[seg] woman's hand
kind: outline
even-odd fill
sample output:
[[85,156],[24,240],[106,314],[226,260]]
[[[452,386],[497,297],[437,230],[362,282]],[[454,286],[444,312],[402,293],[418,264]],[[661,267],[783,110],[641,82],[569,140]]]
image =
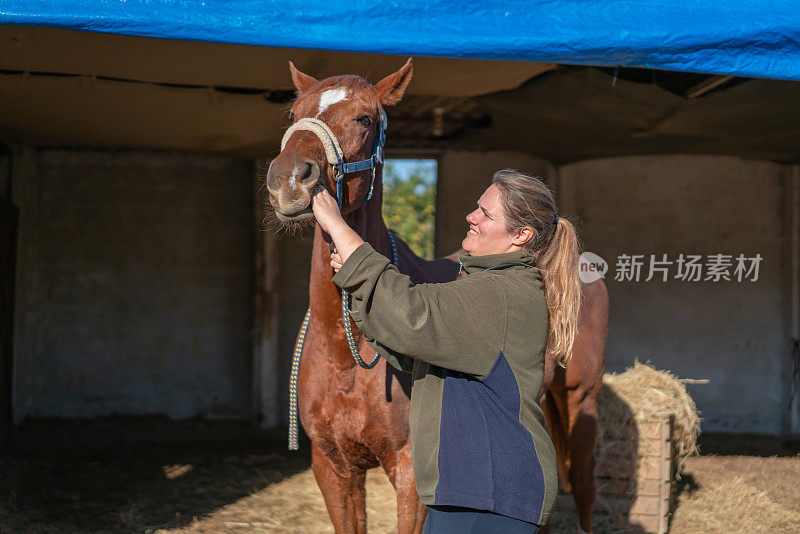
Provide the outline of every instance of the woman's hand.
[[342,266],[343,262],[337,251],[335,249],[331,254],[331,259],[330,264],[333,268],[334,272],[337,273]]
[[326,233],[333,235],[337,226],[346,225],[339,210],[337,200],[323,187],[319,186],[317,191],[312,198],[312,209],[317,222]]
[[336,272],[349,257],[364,241],[343,219],[336,200],[326,189],[320,189],[312,198],[312,208],[317,222],[323,230],[330,235],[334,245],[334,252],[331,256],[331,265]]

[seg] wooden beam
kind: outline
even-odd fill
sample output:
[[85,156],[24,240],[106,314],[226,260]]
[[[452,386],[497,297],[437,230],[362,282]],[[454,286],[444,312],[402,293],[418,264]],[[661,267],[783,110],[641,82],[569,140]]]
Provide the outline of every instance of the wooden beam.
[[719,87],[734,78],[734,76],[728,75],[720,75],[718,76],[713,76],[693,86],[687,90],[686,95],[689,98],[697,98]]

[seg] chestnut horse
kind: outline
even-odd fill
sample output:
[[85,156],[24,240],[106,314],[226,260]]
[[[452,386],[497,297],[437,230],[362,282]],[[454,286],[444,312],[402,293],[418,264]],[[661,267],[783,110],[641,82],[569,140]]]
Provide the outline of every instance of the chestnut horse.
[[[298,391],[300,418],[312,444],[312,467],[337,534],[366,532],[365,470],[382,465],[396,491],[399,534],[421,533],[427,510],[418,497],[413,477],[409,439],[410,375],[397,371],[381,359],[372,370],[357,366],[346,341],[339,290],[330,282],[334,274],[329,263],[330,237],[316,227],[313,247],[310,286],[310,320],[302,350]],[[330,162],[331,146],[323,147],[323,138],[334,135],[347,162],[372,160],[381,138],[383,107],[399,102],[412,77],[411,59],[400,69],[373,86],[359,76],[336,76],[319,81],[299,71],[290,63],[290,73],[298,95],[291,109],[291,120],[324,124],[290,132],[280,153],[271,164],[266,177],[269,199],[279,220],[288,225],[301,224],[313,216],[310,205],[314,188],[320,185],[337,195],[337,177],[341,179],[338,197],[345,221],[380,253],[392,257],[388,231],[382,219],[382,166],[379,161],[374,169],[358,170],[341,178]],[[580,331],[575,345],[591,351],[592,364],[581,370],[579,351],[565,373],[550,367],[554,396],[565,401],[549,403],[566,444],[574,434],[584,445],[569,447],[563,458],[569,461],[569,477],[574,488],[586,484],[586,497],[578,506],[584,531],[591,532],[591,507],[595,496],[591,461],[585,461],[583,450],[593,451],[596,425],[589,422],[596,414],[596,398],[602,373],[606,317],[592,316],[589,327]],[[422,260],[397,236],[398,268],[416,283],[453,281],[459,267],[453,256],[433,261]],[[599,290],[587,292],[586,304],[608,311],[604,287],[600,281]],[[362,359],[371,362],[376,353],[351,324]]]
[[[565,367],[558,365],[553,357],[546,358],[543,389],[544,407],[550,434],[556,451],[560,485],[567,491],[571,490],[578,515],[579,534],[592,533],[592,513],[596,493],[594,452],[597,435],[597,416],[598,402],[604,368],[609,306],[607,288],[601,279],[588,284],[582,283],[582,300],[578,323],[578,328],[572,349],[572,355]],[[545,528],[539,532],[546,534],[549,530]]]

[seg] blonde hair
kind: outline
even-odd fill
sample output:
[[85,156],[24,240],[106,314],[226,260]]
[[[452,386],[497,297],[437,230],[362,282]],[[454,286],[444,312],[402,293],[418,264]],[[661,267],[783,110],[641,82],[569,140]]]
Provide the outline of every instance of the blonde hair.
[[581,290],[578,266],[580,250],[576,229],[571,222],[558,216],[555,202],[552,192],[540,179],[509,169],[495,172],[492,181],[500,191],[508,232],[515,233],[526,227],[533,229],[533,235],[523,246],[523,250],[533,257],[542,275],[549,318],[548,351],[562,366],[570,357],[576,333],[581,300]]

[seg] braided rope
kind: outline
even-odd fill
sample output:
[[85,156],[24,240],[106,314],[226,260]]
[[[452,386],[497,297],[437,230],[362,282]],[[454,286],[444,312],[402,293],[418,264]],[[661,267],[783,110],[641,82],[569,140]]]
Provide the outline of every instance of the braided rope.
[[[298,450],[299,446],[298,403],[298,387],[300,363],[305,339],[311,316],[311,309],[309,306],[300,329],[293,353],[293,359],[290,373],[289,396],[289,427],[288,450]],[[377,353],[374,360],[368,364],[364,362],[357,347],[352,330],[348,305],[349,301],[349,295],[342,289],[342,310],[345,328],[345,335],[352,355],[357,364],[363,368],[370,369],[376,365],[380,357]],[[388,230],[392,254],[392,264],[398,266],[398,254],[393,232]]]
[[297,341],[294,349],[292,365],[290,373],[289,396],[289,439],[288,450],[298,450],[299,446],[298,429],[298,394],[297,390],[298,386],[299,370],[303,346],[310,320],[311,314],[310,306],[306,313],[299,332]]
[[315,134],[319,139],[323,146],[329,164],[334,165],[341,164],[344,158],[344,154],[337,138],[325,122],[315,118],[308,117],[299,120],[285,131],[281,144],[281,152],[283,151],[287,142],[294,132],[299,131],[308,131]]
[[[370,369],[374,367],[380,359],[380,355],[376,352],[375,357],[372,362],[367,363],[361,358],[359,348],[358,350],[352,330],[349,309],[349,295],[343,288],[341,291],[342,312],[344,323],[345,334],[350,351],[356,363],[361,367],[366,369]],[[397,250],[392,230],[388,230],[392,253],[392,264],[397,266]]]

